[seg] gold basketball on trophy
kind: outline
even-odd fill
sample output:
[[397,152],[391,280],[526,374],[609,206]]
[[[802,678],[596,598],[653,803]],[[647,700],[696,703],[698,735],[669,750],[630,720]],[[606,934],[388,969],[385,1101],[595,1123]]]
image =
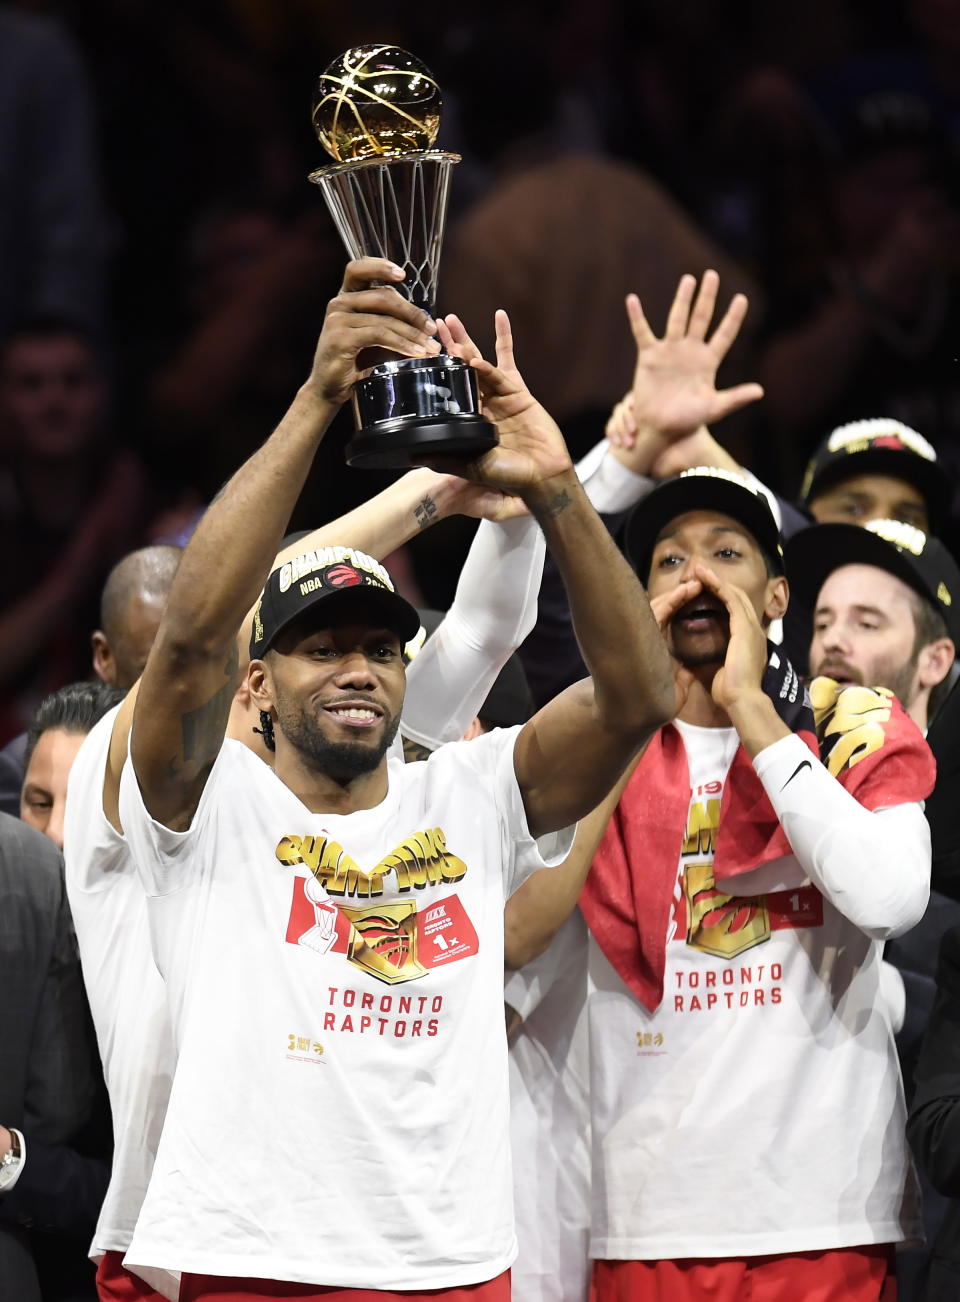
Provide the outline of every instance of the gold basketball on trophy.
[[429,150],[435,142],[439,128],[442,99],[438,85],[420,59],[395,46],[367,45],[352,48],[332,62],[319,77],[312,118],[317,137],[330,155],[339,162],[353,162],[369,158],[398,157],[412,152]]

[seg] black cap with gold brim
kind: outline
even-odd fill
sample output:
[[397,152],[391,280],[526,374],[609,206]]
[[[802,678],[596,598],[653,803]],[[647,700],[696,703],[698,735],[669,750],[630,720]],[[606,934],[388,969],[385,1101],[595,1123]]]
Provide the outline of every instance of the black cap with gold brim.
[[800,499],[806,508],[827,490],[848,479],[865,474],[880,474],[911,484],[924,500],[932,531],[938,530],[948,509],[951,492],[950,479],[944,467],[938,463],[935,449],[921,434],[893,418],[871,418],[848,423],[833,430],[817,449],[806,468]]
[[409,642],[419,632],[420,622],[416,609],[397,593],[385,568],[365,553],[344,546],[333,546],[305,552],[271,572],[254,613],[250,644],[250,659],[260,658],[272,645],[282,631],[322,601],[327,603],[323,615],[329,610],[331,619],[336,606],[361,599],[368,610],[375,611],[378,621],[396,633],[402,643]]
[[836,570],[846,565],[861,564],[879,568],[902,580],[942,615],[951,638],[960,648],[960,570],[952,556],[939,540],[904,522],[889,520],[872,520],[865,526],[842,523],[817,524],[801,530],[787,541],[785,553],[790,591],[812,611],[824,582]]
[[747,529],[765,554],[776,572],[784,573],[783,550],[779,529],[765,496],[743,477],[732,472],[712,467],[695,467],[662,482],[633,509],[624,526],[625,551],[639,578],[646,584],[656,541],[668,524],[681,515],[700,509],[712,510],[732,518]]

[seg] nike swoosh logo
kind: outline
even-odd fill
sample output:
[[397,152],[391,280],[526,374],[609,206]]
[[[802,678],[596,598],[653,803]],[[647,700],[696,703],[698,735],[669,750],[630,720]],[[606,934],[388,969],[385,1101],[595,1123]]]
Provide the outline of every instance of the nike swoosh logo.
[[797,775],[801,771],[805,768],[812,769],[812,765],[809,760],[805,760],[800,762],[795,770],[783,785],[781,790],[784,790]]

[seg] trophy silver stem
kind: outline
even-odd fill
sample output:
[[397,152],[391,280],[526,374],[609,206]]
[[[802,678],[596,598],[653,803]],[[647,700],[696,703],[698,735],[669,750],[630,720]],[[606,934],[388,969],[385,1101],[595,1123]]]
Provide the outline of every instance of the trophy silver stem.
[[[441,93],[428,68],[410,52],[394,46],[370,44],[350,48],[327,66],[319,78],[312,114],[313,127],[324,149],[337,161],[309,175],[321,190],[350,258],[372,257],[389,260],[405,270],[404,284],[393,286],[416,306],[433,316],[451,173],[460,156],[433,148],[440,127]],[[496,428],[481,414],[476,371],[461,358],[441,353],[422,357],[399,356],[372,369],[353,385],[356,433],[345,451],[350,466],[400,468],[438,459],[449,464],[474,460],[497,445]]]
[[358,160],[324,167],[312,173],[309,179],[319,185],[344,244],[352,258],[371,256],[389,259],[405,269],[407,280],[399,289],[417,305],[432,313],[436,298],[439,261],[445,225],[451,169],[460,159],[459,155],[438,151],[420,151],[395,157]]
[[[396,156],[356,159],[318,169],[309,179],[319,185],[350,257],[373,256],[390,260],[403,268],[407,279],[396,288],[419,307],[433,315],[437,289],[437,273],[445,224],[451,169],[461,159],[455,154],[425,149]],[[403,358],[379,365],[354,386],[353,401],[357,433],[346,450],[349,465],[376,468],[400,468],[438,457],[467,461],[489,450],[496,442],[496,429],[481,415],[476,373],[458,358],[443,355],[426,358]]]

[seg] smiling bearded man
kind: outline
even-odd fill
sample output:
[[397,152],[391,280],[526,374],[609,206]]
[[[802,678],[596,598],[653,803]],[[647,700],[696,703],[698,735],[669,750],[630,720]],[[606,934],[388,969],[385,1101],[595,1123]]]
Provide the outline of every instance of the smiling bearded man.
[[[272,436],[235,474],[205,513],[186,548],[140,685],[120,789],[121,826],[147,892],[152,949],[166,986],[177,1055],[169,1103],[148,1189],[125,1260],[130,1270],[181,1271],[180,1302],[276,1297],[366,1302],[393,1297],[505,1302],[516,1247],[510,1185],[507,1064],[503,1017],[503,902],[531,870],[564,858],[572,824],[604,798],[653,731],[669,718],[673,700],[669,660],[644,591],[582,492],[559,429],[521,382],[505,313],[497,317],[497,366],[471,358],[500,445],[462,471],[472,483],[521,497],[558,560],[591,674],[521,726],[441,747],[427,762],[405,764],[385,754],[404,696],[403,646],[421,622],[378,564],[349,546],[303,553],[273,574],[270,568],[318,446],[361,373],[360,355],[375,346],[414,358],[440,352],[438,325],[396,291],[404,271],[378,258],[349,264],[341,291],[329,305],[310,374]],[[244,685],[275,755],[273,769],[225,734],[236,685],[238,631],[260,592]]]
[[[416,636],[420,624],[407,603],[395,594],[388,573],[377,561],[361,552],[342,546],[304,554],[273,572],[254,617],[250,660],[264,659],[273,685],[273,704],[280,730],[309,765],[345,784],[377,768],[398,732],[403,698],[404,677],[392,643],[395,634],[402,645]],[[382,665],[395,668],[374,686],[337,688],[339,656],[352,648],[367,649]],[[303,696],[303,662],[314,663],[320,670],[309,696]],[[261,711],[261,728],[272,740],[272,721],[268,711]]]

